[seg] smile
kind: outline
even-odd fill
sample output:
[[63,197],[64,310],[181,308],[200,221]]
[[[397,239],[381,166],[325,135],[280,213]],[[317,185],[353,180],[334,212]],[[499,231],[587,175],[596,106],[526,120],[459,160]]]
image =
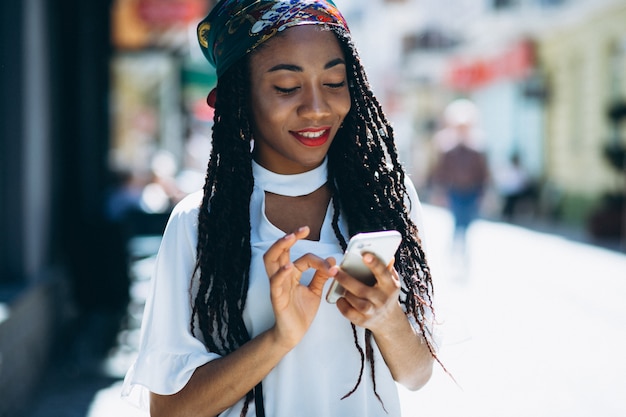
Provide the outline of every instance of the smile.
[[292,131],[291,134],[301,143],[306,146],[313,147],[320,146],[326,143],[330,136],[330,128],[325,128],[321,129],[310,129],[299,131]]

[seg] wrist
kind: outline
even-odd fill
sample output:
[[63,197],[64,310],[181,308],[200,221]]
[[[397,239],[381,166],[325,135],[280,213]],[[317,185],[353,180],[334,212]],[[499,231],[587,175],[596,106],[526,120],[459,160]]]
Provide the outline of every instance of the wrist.
[[409,328],[413,329],[406,315],[399,302],[398,302],[390,309],[384,320],[380,320],[381,326],[376,329],[370,329],[377,339],[381,338],[393,341],[400,334],[405,334]]
[[266,334],[270,341],[273,350],[278,353],[282,356],[284,356],[288,353],[297,345],[297,341],[293,340],[293,337],[288,334],[286,338],[283,333],[274,325],[273,327],[267,330]]

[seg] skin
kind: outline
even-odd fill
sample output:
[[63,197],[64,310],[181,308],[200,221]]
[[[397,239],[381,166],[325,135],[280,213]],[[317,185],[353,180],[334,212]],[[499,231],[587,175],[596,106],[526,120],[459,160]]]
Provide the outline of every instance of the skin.
[[[278,36],[265,43],[252,58],[251,100],[254,124],[253,133],[255,141],[254,158],[259,164],[272,171],[282,174],[294,174],[308,171],[320,165],[325,157],[338,129],[351,106],[350,94],[347,83],[345,61],[338,42],[332,32],[320,30],[318,26],[306,25],[288,29],[282,36]],[[327,138],[322,144],[315,140],[317,135]],[[315,136],[307,142],[303,142],[302,135]]]
[[[273,195],[266,194],[266,213],[270,221],[276,220],[283,231],[295,230],[274,243],[264,255],[264,264],[270,283],[270,295],[276,321],[274,326],[230,354],[199,367],[182,390],[172,395],[150,394],[152,417],[169,416],[215,416],[233,405],[262,380],[304,337],[315,317],[321,303],[324,284],[333,276],[349,291],[336,305],[342,314],[356,325],[370,329],[395,380],[412,389],[418,389],[430,378],[433,360],[425,344],[409,323],[398,301],[400,283],[393,264],[384,265],[368,253],[363,258],[376,277],[378,283],[371,288],[339,270],[333,258],[323,259],[313,254],[307,254],[295,260],[290,258],[290,250],[299,239],[317,239],[330,197],[327,188],[323,186],[310,195],[272,203]],[[293,27],[269,40],[251,57],[252,97],[255,141],[254,158],[261,165],[275,172],[286,174],[305,172],[321,164],[335,135],[350,107],[344,58],[338,42],[332,33],[313,26]],[[314,277],[308,286],[300,284],[301,273],[311,268],[315,269]]]

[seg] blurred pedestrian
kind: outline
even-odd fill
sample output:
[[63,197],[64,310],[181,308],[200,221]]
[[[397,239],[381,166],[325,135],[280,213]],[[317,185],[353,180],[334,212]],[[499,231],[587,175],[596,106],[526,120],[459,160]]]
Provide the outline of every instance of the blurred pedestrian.
[[[139,354],[125,381],[124,396],[136,388],[149,396],[151,416],[174,415],[215,416],[324,416],[401,415],[396,382],[416,390],[429,380],[437,350],[432,335],[432,280],[422,245],[420,200],[399,162],[392,129],[370,89],[346,23],[332,1],[221,0],[197,29],[204,56],[217,68],[218,84],[208,97],[215,110],[211,155],[203,191],[189,196],[175,207],[162,240],[144,316]],[[367,286],[336,267],[350,237],[359,232],[396,228],[403,236],[395,261],[387,265],[366,254],[363,259],[377,277],[375,286]],[[332,277],[348,290],[334,305],[322,301]]]
[[502,204],[501,215],[504,220],[509,221],[513,221],[520,207],[520,203],[525,199],[532,200],[532,183],[528,173],[522,164],[519,153],[515,152],[510,157],[508,163],[497,171],[494,180],[499,194],[502,199]]
[[127,220],[127,216],[129,212],[140,210],[142,190],[145,184],[140,175],[136,174],[132,169],[118,169],[111,172],[112,178],[112,182],[110,190],[108,191],[105,206],[105,216],[108,221],[115,223],[123,223]]
[[447,106],[444,113],[445,127],[435,135],[434,139],[438,150],[438,155],[433,174],[434,194],[442,197],[444,203],[449,207],[454,219],[454,242],[463,251],[465,250],[466,232],[471,223],[479,216],[481,201],[489,180],[489,173],[486,155],[480,146],[480,132],[478,128],[478,111],[473,102],[465,99],[460,99],[454,101]]

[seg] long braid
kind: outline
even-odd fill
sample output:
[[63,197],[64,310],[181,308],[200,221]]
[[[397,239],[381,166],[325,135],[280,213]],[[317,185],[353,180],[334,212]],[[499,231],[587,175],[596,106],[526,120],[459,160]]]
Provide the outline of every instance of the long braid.
[[375,395],[382,406],[384,411],[387,413],[387,411],[381,397],[378,393],[376,387],[376,380],[374,377],[375,373],[374,360],[374,354],[372,341],[373,337],[372,332],[368,329],[366,329],[365,332],[366,357],[370,365],[370,370],[372,377],[372,385]]
[[[249,77],[247,60],[240,63],[218,80],[216,110],[214,118],[212,149],[204,189],[204,195],[198,217],[198,231],[197,260],[194,275],[198,277],[198,289],[193,300],[193,314],[191,320],[191,328],[193,333],[196,318],[205,343],[209,350],[225,355],[235,350],[251,339],[245,328],[243,317],[249,282],[249,268],[251,257],[249,207],[253,184],[250,145],[251,136],[249,120]],[[250,391],[246,397],[243,416],[253,396]]]
[[363,349],[360,345],[358,339],[358,333],[355,325],[351,322],[351,326],[353,334],[355,345],[360,355],[361,359],[361,367],[357,381],[354,387],[347,393],[341,398],[342,400],[348,397],[354,393],[357,389],[361,382],[365,364],[366,354]]

